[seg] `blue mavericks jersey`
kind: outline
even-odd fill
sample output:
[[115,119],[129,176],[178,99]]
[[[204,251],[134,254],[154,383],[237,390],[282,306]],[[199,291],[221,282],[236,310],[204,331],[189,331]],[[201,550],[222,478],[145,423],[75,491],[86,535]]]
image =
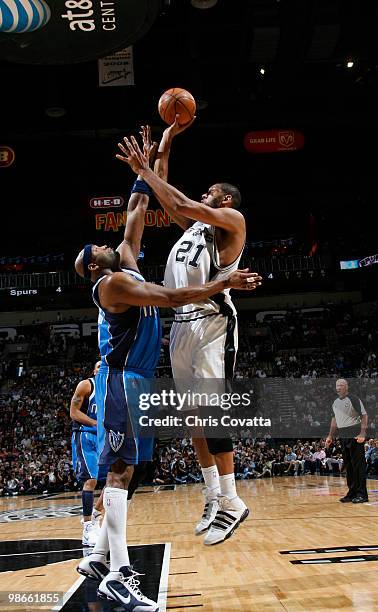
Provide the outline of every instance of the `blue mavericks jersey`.
[[[98,279],[93,288],[93,299],[99,310],[98,323],[98,336],[99,346],[102,362],[111,367],[124,369],[136,372],[146,377],[153,377],[160,354],[161,342],[161,325],[158,307],[152,306],[132,306],[126,311],[122,313],[111,313],[101,307],[98,290],[99,286],[105,275]],[[123,269],[122,273],[129,274],[138,281],[146,282],[140,273],[133,270]]]
[[[80,410],[83,413],[94,420],[97,420],[97,408],[95,398],[95,382],[94,378],[89,378],[91,386],[91,392],[89,397],[85,398],[81,407]],[[72,429],[74,431],[83,431],[90,432],[96,434],[97,432],[97,428],[88,426],[73,420]]]

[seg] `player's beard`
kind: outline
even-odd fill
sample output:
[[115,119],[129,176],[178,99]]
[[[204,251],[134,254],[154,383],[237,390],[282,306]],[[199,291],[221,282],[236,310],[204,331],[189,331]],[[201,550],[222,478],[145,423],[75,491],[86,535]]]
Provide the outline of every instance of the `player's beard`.
[[114,260],[112,265],[111,268],[113,272],[119,271],[120,267],[120,254],[118,251],[114,251]]
[[214,209],[220,208],[221,203],[224,196],[221,196],[217,197],[212,197],[211,201],[206,205]]

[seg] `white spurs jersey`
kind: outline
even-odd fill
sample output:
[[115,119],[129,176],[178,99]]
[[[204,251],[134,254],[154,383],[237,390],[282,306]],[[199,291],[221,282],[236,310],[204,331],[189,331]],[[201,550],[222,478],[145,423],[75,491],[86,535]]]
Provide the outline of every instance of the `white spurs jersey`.
[[[178,288],[190,286],[200,286],[210,281],[223,279],[238,268],[242,252],[234,262],[225,267],[221,267],[219,261],[219,254],[216,243],[215,227],[201,222],[196,222],[186,230],[170,252],[165,270],[164,285],[169,288]],[[209,298],[199,303],[186,305],[175,309],[178,320],[192,320],[206,315],[220,312],[220,303],[225,302],[234,308],[230,295],[230,290],[226,288],[220,301],[216,295],[214,299]]]

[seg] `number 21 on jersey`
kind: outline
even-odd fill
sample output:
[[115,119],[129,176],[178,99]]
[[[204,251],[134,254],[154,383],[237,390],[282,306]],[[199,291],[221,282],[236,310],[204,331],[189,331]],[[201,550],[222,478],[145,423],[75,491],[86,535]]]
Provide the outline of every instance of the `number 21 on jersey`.
[[[183,241],[180,247],[176,253],[176,262],[183,263],[187,263],[194,268],[198,268],[199,263],[198,263],[200,256],[202,252],[206,247],[202,244],[197,245],[193,257],[191,251],[193,250],[194,242],[190,241]],[[190,261],[189,258],[189,253],[190,255]]]

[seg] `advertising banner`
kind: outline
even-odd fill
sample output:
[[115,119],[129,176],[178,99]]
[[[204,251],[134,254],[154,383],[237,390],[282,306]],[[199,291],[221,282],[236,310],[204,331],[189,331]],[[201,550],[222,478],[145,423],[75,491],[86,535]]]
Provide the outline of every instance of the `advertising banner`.
[[131,86],[135,84],[134,79],[133,54],[133,49],[132,46],[98,60],[99,74],[99,87],[120,86]]
[[14,163],[15,159],[15,153],[13,149],[7,146],[0,146],[0,168],[6,168],[10,166]]
[[271,153],[291,151],[295,151],[304,147],[304,135],[300,132],[294,129],[290,130],[276,130],[260,131],[252,131],[246,134],[244,138],[244,145],[247,151],[254,154],[263,153]]
[[28,64],[69,64],[89,61],[95,59],[102,58],[131,45],[142,37],[151,27],[159,12],[160,0],[0,0],[0,42],[2,59]]

